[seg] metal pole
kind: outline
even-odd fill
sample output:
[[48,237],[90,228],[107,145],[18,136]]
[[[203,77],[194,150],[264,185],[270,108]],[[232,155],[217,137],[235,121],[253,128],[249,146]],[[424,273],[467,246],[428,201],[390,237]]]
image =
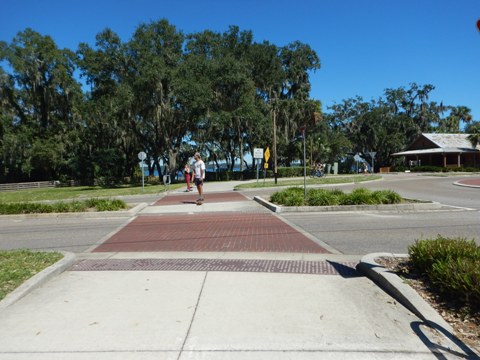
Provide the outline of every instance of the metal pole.
[[276,115],[275,108],[273,105],[273,142],[274,164],[274,174],[275,184],[277,184],[277,150],[276,127]]
[[304,162],[304,198],[305,200],[307,196],[306,179],[306,150],[305,127],[303,129],[303,146],[304,158],[303,156]]
[[144,160],[142,160],[141,163],[142,179],[142,193],[144,190]]

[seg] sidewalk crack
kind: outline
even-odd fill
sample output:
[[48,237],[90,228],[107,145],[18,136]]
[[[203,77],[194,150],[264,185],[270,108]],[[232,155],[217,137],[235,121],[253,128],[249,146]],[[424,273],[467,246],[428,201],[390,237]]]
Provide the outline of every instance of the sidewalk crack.
[[177,360],[181,360],[180,359],[184,350],[185,345],[189,336],[192,326],[196,316],[197,311],[206,281],[208,273],[208,270],[205,274],[200,291],[197,300],[194,311],[192,316],[191,321],[184,340],[181,348],[178,355]]

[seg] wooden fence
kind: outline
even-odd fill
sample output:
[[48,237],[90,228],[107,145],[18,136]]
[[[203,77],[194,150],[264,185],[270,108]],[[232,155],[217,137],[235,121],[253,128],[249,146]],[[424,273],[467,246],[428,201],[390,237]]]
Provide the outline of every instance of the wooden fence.
[[0,184],[0,191],[15,191],[27,189],[44,188],[49,188],[58,186],[60,183],[57,181],[40,181],[38,182],[32,182],[16,183],[12,183]]

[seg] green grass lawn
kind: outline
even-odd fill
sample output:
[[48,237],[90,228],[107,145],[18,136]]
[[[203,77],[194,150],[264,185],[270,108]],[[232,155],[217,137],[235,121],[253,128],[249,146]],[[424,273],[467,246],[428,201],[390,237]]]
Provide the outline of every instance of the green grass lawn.
[[[141,186],[128,186],[112,188],[105,188],[97,186],[90,187],[86,186],[74,187],[48,188],[38,189],[33,189],[5,192],[0,192],[0,202],[6,203],[21,202],[31,202],[49,200],[83,199],[102,197],[112,197],[126,195],[155,194],[164,192],[166,188],[164,185],[146,185],[143,191]],[[168,186],[169,189],[176,189],[185,185],[183,184],[173,184]]]
[[0,251],[0,301],[24,282],[39,272],[63,258],[63,254],[56,252],[36,252],[28,250],[16,250],[12,251]]
[[[338,175],[336,176],[330,176],[319,178],[313,178],[307,177],[306,181],[307,185],[320,185],[331,184],[354,183],[358,183],[368,181],[377,180],[383,177],[379,175]],[[261,188],[268,187],[300,186],[303,186],[304,182],[304,179],[297,178],[295,179],[279,179],[276,185],[273,179],[264,180],[260,178],[258,182],[253,182],[246,184],[237,185],[235,189]]]

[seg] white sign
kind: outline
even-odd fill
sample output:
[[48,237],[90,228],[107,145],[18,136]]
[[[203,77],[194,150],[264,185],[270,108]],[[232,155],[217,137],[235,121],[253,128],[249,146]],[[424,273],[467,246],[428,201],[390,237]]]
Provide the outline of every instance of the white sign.
[[143,152],[139,152],[138,155],[139,160],[143,161],[144,160],[146,159],[146,153],[142,151]]
[[257,159],[262,159],[263,157],[263,148],[254,148],[254,158]]

